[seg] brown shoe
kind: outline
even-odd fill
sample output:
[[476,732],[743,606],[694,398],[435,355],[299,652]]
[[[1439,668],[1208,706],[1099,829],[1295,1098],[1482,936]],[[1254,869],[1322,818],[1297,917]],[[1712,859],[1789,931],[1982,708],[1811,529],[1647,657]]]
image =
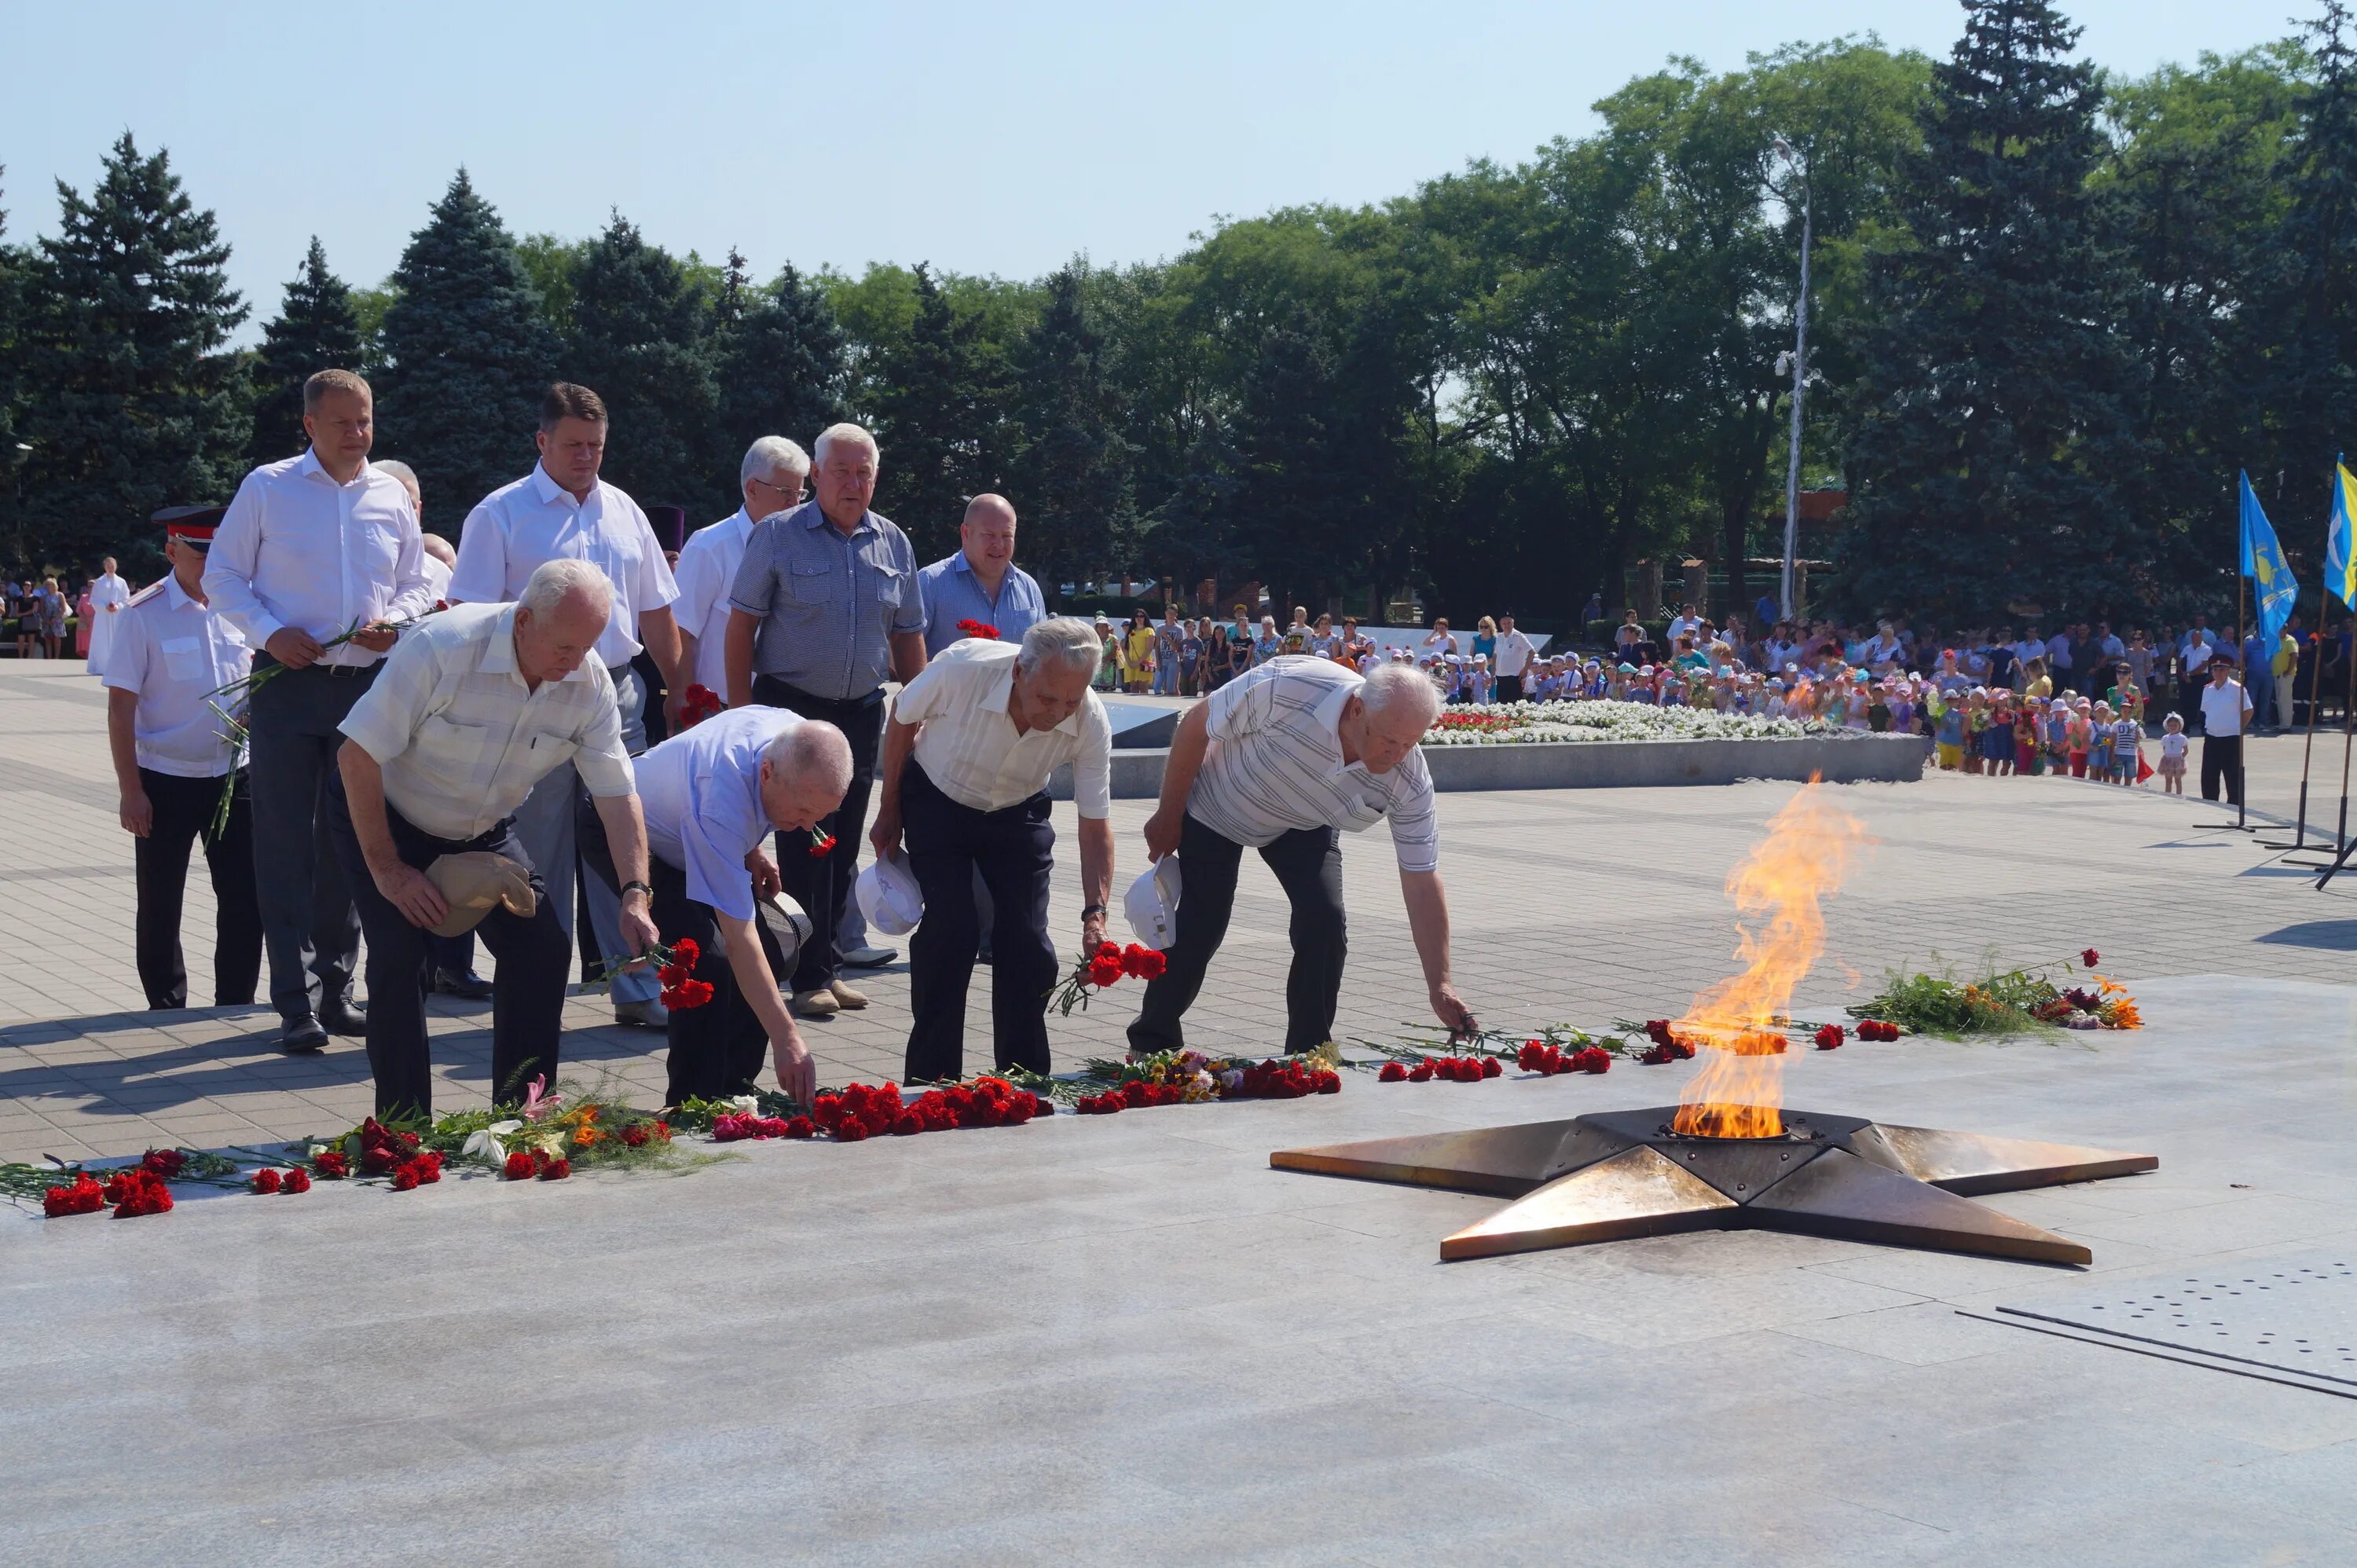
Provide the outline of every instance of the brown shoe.
[[858,1010],[867,1006],[869,999],[866,994],[845,984],[838,979],[830,983],[829,990],[832,999],[839,1008],[846,1010]]
[[791,1008],[797,1015],[809,1018],[823,1018],[832,1016],[841,1009],[836,998],[828,989],[794,993],[791,1001]]

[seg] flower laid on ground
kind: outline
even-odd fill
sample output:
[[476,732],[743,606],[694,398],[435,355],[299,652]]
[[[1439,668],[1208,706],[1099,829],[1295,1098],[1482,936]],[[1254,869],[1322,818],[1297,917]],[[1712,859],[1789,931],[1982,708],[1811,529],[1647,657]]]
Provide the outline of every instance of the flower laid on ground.
[[1642,740],[1750,738],[1795,738],[1806,736],[1846,736],[1864,734],[1822,719],[1797,720],[1719,713],[1713,709],[1648,704],[1606,700],[1453,706],[1446,710],[1422,740],[1425,746],[1451,746]]
[[[2131,1030],[2141,1026],[2141,1015],[2126,987],[2099,974],[2090,974],[2095,988],[2058,986],[2044,968],[2027,966],[1999,972],[1991,961],[1984,979],[1960,983],[1950,970],[1938,974],[1895,970],[1887,974],[1882,991],[1868,1001],[1847,1009],[1851,1017],[1877,1020],[1903,1027],[1909,1033],[1953,1037],[1970,1035],[2026,1033],[2046,1028]],[[2085,961],[2100,956],[2092,948],[2078,955]]]
[[1827,1050],[1837,1048],[1843,1045],[1847,1036],[1845,1028],[1837,1024],[1827,1023],[1814,1032],[1813,1042],[1817,1049]]
[[96,1212],[106,1206],[105,1187],[87,1173],[77,1173],[70,1185],[46,1188],[43,1207],[46,1217],[54,1218]]
[[1517,1064],[1523,1070],[1546,1076],[1573,1072],[1600,1074],[1609,1070],[1612,1054],[1599,1047],[1591,1046],[1579,1047],[1567,1053],[1553,1043],[1534,1039],[1525,1042],[1517,1054]]
[[1076,1007],[1085,1011],[1092,990],[1108,988],[1125,978],[1152,980],[1165,973],[1168,962],[1164,953],[1134,942],[1125,947],[1108,941],[1081,957],[1074,970],[1065,977],[1052,998],[1060,1016],[1069,1017]]
[[699,683],[690,683],[682,701],[681,729],[690,728],[722,711],[725,705],[720,696],[709,688]]
[[250,1189],[256,1194],[277,1194],[281,1189],[281,1172],[274,1168],[264,1168],[253,1173],[250,1179]]
[[101,1188],[104,1202],[113,1207],[117,1218],[139,1217],[167,1212],[175,1206],[165,1177],[144,1165],[128,1167],[111,1176]]
[[1900,1038],[1901,1031],[1897,1026],[1878,1019],[1866,1018],[1858,1021],[1856,1031],[1858,1040],[1868,1042],[1892,1042]]
[[312,1186],[311,1176],[298,1165],[283,1173],[279,1190],[284,1194],[300,1194],[308,1192]]
[[966,618],[956,622],[956,628],[966,638],[995,640],[1001,637],[997,627],[972,618]]
[[321,1179],[339,1180],[346,1178],[350,1173],[346,1155],[338,1150],[320,1150],[312,1156],[312,1170]]
[[1652,1045],[1638,1058],[1647,1065],[1661,1065],[1678,1060],[1692,1058],[1695,1054],[1695,1044],[1691,1040],[1675,1035],[1668,1019],[1655,1019],[1645,1022],[1644,1031]]
[[1427,1081],[1435,1079],[1456,1082],[1475,1082],[1501,1076],[1503,1068],[1494,1056],[1465,1057],[1448,1056],[1437,1058],[1426,1057],[1413,1066],[1396,1060],[1384,1064],[1378,1073],[1379,1081]]

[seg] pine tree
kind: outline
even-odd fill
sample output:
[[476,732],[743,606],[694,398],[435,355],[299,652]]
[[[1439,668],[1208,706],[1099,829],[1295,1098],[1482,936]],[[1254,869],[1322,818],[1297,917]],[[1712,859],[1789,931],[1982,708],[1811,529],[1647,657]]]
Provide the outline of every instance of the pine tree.
[[[845,335],[823,293],[789,264],[767,286],[752,286],[743,272],[743,258],[732,252],[716,315],[714,357],[719,383],[721,443],[715,456],[716,473],[725,481],[734,475],[744,450],[764,435],[784,435],[810,451],[820,430],[845,417],[844,393],[846,376]],[[737,493],[733,485],[723,485],[731,498]]]
[[1879,318],[1862,344],[1863,373],[1850,401],[1860,411],[1847,449],[1852,515],[1840,562],[1837,593],[1856,611],[1893,610],[1970,624],[2010,619],[2008,607],[2029,599],[2047,620],[2124,615],[2149,600],[2149,527],[2123,502],[2121,483],[2145,462],[2122,411],[2136,372],[2108,332],[2123,292],[2115,258],[2099,243],[2087,181],[2104,148],[2093,118],[2101,93],[2093,68],[2066,59],[2079,34],[2044,0],[1970,0],[1967,27],[1950,60],[1936,66],[1921,151],[1907,164],[1896,202],[1902,228],[1894,248],[1877,258],[1871,288]]
[[914,271],[918,302],[916,317],[907,340],[886,358],[878,398],[878,436],[883,456],[878,509],[900,524],[915,542],[920,560],[939,556],[954,547],[966,498],[999,489],[999,378],[974,317],[959,317],[922,263]]
[[163,152],[143,157],[127,132],[113,146],[88,199],[60,181],[59,233],[42,240],[28,279],[30,306],[22,333],[25,411],[17,437],[34,446],[26,467],[27,551],[39,564],[78,568],[104,553],[151,564],[161,548],[150,536],[149,515],[162,505],[228,500],[247,436],[246,384],[236,357],[221,350],[247,312],[226,278],[229,247],[220,242],[213,213],[195,209]]
[[1068,264],[1049,278],[1047,306],[1024,342],[1019,359],[1017,423],[1023,443],[1011,466],[1021,525],[1021,558],[1043,582],[1078,580],[1126,563],[1116,559],[1116,529],[1132,521],[1131,444],[1121,435],[1122,402],[1107,373],[1105,338],[1087,317],[1084,275],[1077,264]]
[[18,532],[17,499],[20,467],[27,455],[19,450],[17,426],[19,413],[22,315],[25,295],[23,279],[30,260],[25,252],[5,242],[6,210],[0,208],[0,539],[5,539],[8,553],[0,565],[14,566],[23,557],[25,542]]
[[264,342],[249,367],[253,387],[253,433],[245,460],[256,466],[300,454],[308,444],[302,426],[302,385],[310,375],[323,369],[361,370],[364,351],[359,321],[347,285],[328,270],[321,242],[312,237],[301,272],[287,285],[280,316],[265,326]]
[[536,458],[533,439],[540,403],[555,360],[554,346],[510,234],[462,167],[405,251],[393,277],[396,295],[384,316],[382,351],[387,363],[378,392],[378,453],[407,460],[418,472],[430,512],[462,516],[490,490],[526,474]]
[[561,360],[563,378],[591,387],[605,400],[610,421],[603,476],[644,503],[693,505],[700,511],[714,488],[709,441],[718,403],[709,354],[707,303],[673,256],[645,242],[637,228],[616,212],[602,234],[587,247],[573,279],[572,330]]
[[2333,455],[2357,447],[2357,48],[2352,48],[2350,11],[2341,0],[2326,0],[2320,18],[2303,27],[2313,73],[2298,104],[2298,128],[2278,177],[2290,196],[2276,251],[2280,263],[2281,288],[2266,317],[2279,331],[2270,359],[2278,366],[2267,402],[2282,412],[2281,462],[2289,474],[2290,494],[2319,509]]

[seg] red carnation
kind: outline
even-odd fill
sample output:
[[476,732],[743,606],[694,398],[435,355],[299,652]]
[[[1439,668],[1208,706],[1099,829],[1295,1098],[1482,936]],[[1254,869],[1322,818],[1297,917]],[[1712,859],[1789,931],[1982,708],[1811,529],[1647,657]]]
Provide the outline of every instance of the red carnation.
[[1431,1080],[1435,1074],[1435,1069],[1431,1061],[1427,1060],[1418,1064],[1408,1072],[1408,1080],[1415,1082],[1426,1082]]
[[571,1173],[569,1159],[558,1157],[548,1160],[538,1172],[539,1180],[559,1180],[568,1178]]
[[1133,943],[1122,950],[1120,957],[1124,973],[1134,978],[1150,980],[1160,977],[1167,968],[1167,959],[1163,953],[1136,943]]
[[863,1141],[869,1136],[869,1130],[863,1121],[846,1116],[836,1128],[834,1133],[837,1141],[847,1143]]
[[831,853],[837,842],[834,836],[813,828],[810,832],[809,855],[813,858],[822,858]]
[[1407,1073],[1403,1064],[1397,1061],[1392,1061],[1384,1064],[1379,1071],[1378,1078],[1381,1082],[1395,1082],[1406,1080]]
[[1502,1066],[1496,1057],[1488,1057],[1481,1059],[1481,1077],[1486,1079],[1502,1076]]
[[787,1120],[783,1135],[791,1139],[807,1139],[814,1136],[818,1126],[809,1115],[798,1114]]
[[1089,983],[1100,988],[1109,987],[1123,978],[1124,969],[1120,958],[1100,956],[1091,961],[1088,971]]
[[281,1177],[280,1191],[285,1194],[302,1194],[311,1189],[311,1179],[308,1174],[298,1166],[284,1173]]
[[1846,1035],[1843,1027],[1837,1024],[1825,1024],[1815,1032],[1814,1042],[1818,1049],[1828,1050],[1839,1047],[1845,1041]]
[[406,1191],[414,1189],[419,1184],[420,1178],[416,1167],[405,1164],[393,1174],[392,1188],[396,1191]]
[[2097,950],[2091,947],[2082,951],[2081,958],[2083,965],[2091,969],[2096,966],[2100,961],[2100,955]]
[[626,1146],[632,1148],[644,1147],[651,1140],[651,1133],[645,1124],[632,1124],[623,1128],[619,1135]]
[[143,1167],[156,1176],[168,1180],[179,1176],[186,1163],[186,1155],[178,1149],[151,1149],[144,1155],[141,1164]]
[[926,1130],[923,1117],[912,1111],[904,1111],[893,1122],[891,1131],[894,1135],[913,1135],[921,1133]]
[[530,1179],[537,1174],[534,1161],[531,1152],[520,1150],[507,1155],[503,1166],[503,1177],[511,1181]]
[[957,622],[957,629],[968,638],[997,640],[1000,636],[999,629],[993,625],[972,618],[965,618]]
[[106,1205],[104,1187],[87,1173],[78,1173],[70,1185],[47,1188],[43,1206],[45,1217],[56,1218],[98,1211]]
[[253,1172],[250,1178],[250,1189],[256,1194],[277,1194],[281,1189],[281,1173],[275,1169],[266,1168]]
[[330,1150],[320,1153],[313,1158],[313,1169],[321,1179],[345,1179],[349,1174],[348,1159],[341,1152]]
[[1316,1092],[1322,1094],[1334,1094],[1341,1091],[1341,1079],[1339,1073],[1329,1069],[1322,1069],[1315,1075]]

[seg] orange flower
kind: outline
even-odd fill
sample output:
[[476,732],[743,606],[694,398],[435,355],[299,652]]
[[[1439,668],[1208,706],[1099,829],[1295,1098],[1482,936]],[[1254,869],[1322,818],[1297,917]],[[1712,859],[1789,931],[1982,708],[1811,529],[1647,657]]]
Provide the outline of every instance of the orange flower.
[[2134,1002],[2126,998],[2111,1004],[2105,1009],[2114,1027],[2124,1029],[2136,1029],[2141,1027],[2141,1016]]
[[601,1135],[596,1128],[584,1124],[577,1129],[574,1135],[573,1141],[576,1146],[587,1147],[593,1145],[600,1140]]

